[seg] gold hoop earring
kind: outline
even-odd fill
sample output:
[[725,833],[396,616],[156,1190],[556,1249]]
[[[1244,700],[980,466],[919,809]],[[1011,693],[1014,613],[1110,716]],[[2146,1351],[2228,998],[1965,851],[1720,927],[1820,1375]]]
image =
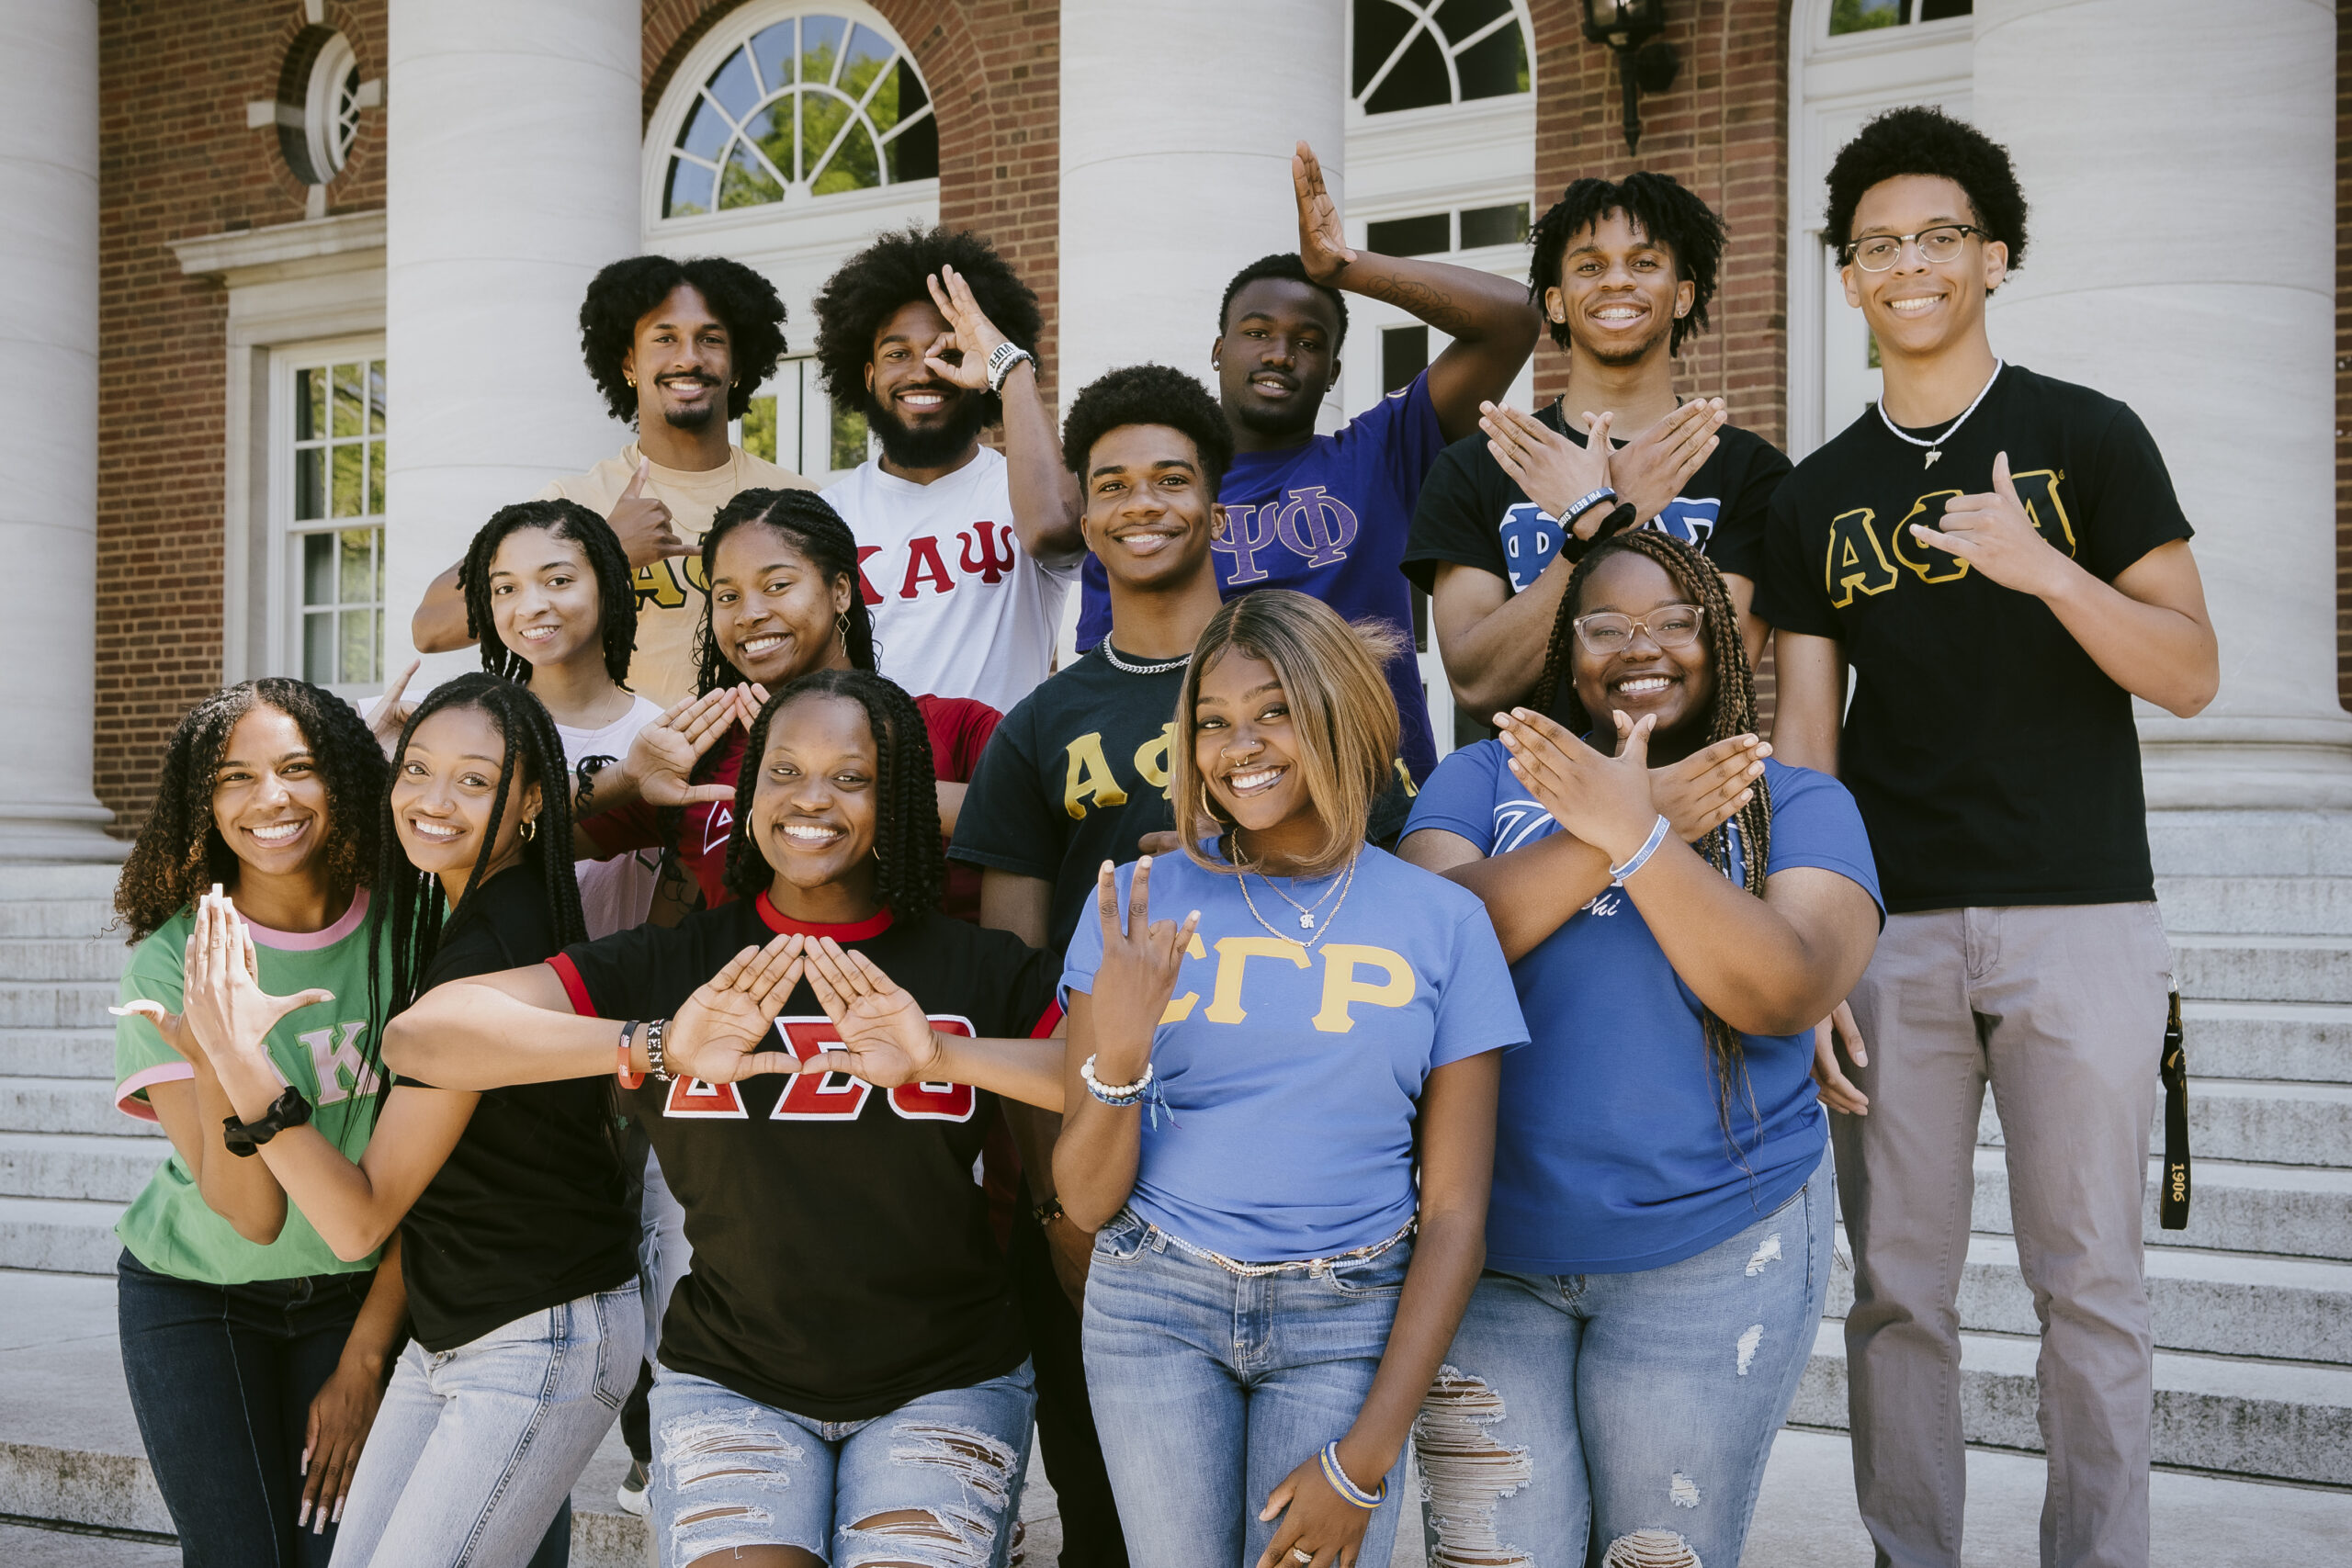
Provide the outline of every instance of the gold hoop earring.
[[537,818],[526,818],[521,824],[518,836],[523,842],[529,843],[535,840],[537,829]]
[[1201,801],[1204,813],[1213,821],[1221,826],[1226,825],[1226,820],[1216,807],[1204,781],[1200,785]]

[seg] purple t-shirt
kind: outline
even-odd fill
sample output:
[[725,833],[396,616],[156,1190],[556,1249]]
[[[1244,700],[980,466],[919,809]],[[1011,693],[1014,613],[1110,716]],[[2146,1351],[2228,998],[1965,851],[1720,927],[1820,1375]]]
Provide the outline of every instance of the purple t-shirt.
[[[1213,547],[1221,594],[1227,599],[1261,588],[1293,589],[1317,597],[1351,620],[1372,616],[1388,624],[1408,640],[1386,672],[1402,718],[1400,753],[1417,786],[1434,767],[1435,754],[1425,692],[1413,646],[1410,585],[1400,568],[1421,485],[1446,444],[1423,374],[1330,434],[1274,452],[1237,454],[1218,494],[1228,513],[1228,534]],[[1110,629],[1107,581],[1099,560],[1090,554],[1084,561],[1078,649],[1090,650]]]

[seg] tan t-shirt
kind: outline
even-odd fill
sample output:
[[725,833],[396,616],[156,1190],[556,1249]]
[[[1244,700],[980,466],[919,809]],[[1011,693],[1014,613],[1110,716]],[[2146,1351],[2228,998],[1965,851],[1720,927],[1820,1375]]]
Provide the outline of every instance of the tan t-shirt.
[[[704,614],[705,592],[699,558],[678,556],[639,569],[635,574],[639,620],[629,685],[663,709],[693,694],[695,676],[694,642]],[[675,531],[686,544],[698,546],[717,512],[738,493],[748,489],[817,489],[809,480],[731,446],[728,463],[711,470],[687,471],[650,464],[645,492],[668,505]],[[555,480],[535,499],[569,499],[607,516],[634,477],[642,455],[635,443],[582,474]]]

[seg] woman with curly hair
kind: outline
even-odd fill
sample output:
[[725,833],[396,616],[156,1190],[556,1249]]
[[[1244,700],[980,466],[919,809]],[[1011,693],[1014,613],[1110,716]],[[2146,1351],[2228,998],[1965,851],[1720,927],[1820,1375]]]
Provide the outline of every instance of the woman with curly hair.
[[[773,375],[785,349],[785,307],[765,276],[729,258],[641,255],[606,265],[590,283],[579,317],[586,368],[615,419],[636,425],[637,440],[583,474],[558,479],[536,499],[575,501],[606,518],[636,578],[639,621],[631,686],[666,707],[687,695],[692,646],[704,589],[688,569],[703,530],[728,499],[750,488],[811,488],[800,477],[729,442],[729,422],[743,419],[754,393]],[[412,639],[422,653],[460,649],[482,635],[469,624],[460,562],[434,579],[413,618]]]
[[727,1561],[797,1568],[829,1562],[956,1559],[1003,1567],[1012,1543],[1031,1423],[1031,1376],[1019,1312],[971,1170],[1001,1094],[1057,1111],[1062,1098],[1052,960],[1012,937],[936,914],[944,867],[925,723],[903,690],[865,671],[824,669],[786,684],[753,718],[728,835],[724,874],[734,899],[667,928],[652,926],[569,947],[548,961],[442,986],[401,1015],[385,1042],[401,1073],[463,1089],[618,1076],[628,1114],[643,1119],[684,1213],[696,1260],[665,1315],[655,1388],[651,1521],[663,1563]]
[[368,728],[345,702],[300,680],[271,678],[234,684],[196,705],[167,744],[153,804],[118,883],[115,906],[135,945],[117,1007],[116,1105],[130,1115],[163,1124],[171,1153],[118,1224],[119,1347],[141,1437],[189,1564],[203,1568],[266,1562],[325,1568],[353,1469],[374,1416],[406,1304],[395,1245],[340,1257],[284,1196],[259,1160],[237,1157],[220,1130],[234,1109],[184,1021],[185,964],[208,889],[232,895],[247,918],[243,960],[272,992],[311,994],[313,1002],[277,1020],[259,1042],[275,1073],[303,1093],[322,1140],[354,1158],[366,1147],[379,1103],[380,1077],[372,1065],[379,1020],[368,984],[381,934],[368,926],[386,786],[386,761]]
[[[1566,584],[1532,704],[1495,717],[1502,736],[1453,753],[1418,798],[1401,852],[1480,897],[1501,941],[1534,1043],[1505,1061],[1485,1269],[1415,1431],[1442,1557],[1473,1557],[1499,1537],[1541,1563],[1586,1561],[1588,1538],[1610,1559],[1738,1562],[1764,1465],[1812,1350],[1828,1281],[1834,1207],[1826,1118],[1811,1081],[1812,1028],[1863,971],[1881,918],[1871,847],[1851,797],[1833,777],[1783,765],[1754,746],[1755,694],[1733,601],[1718,568],[1690,544],[1648,528],[1609,536],[1586,552]],[[1509,1474],[1486,1465],[1509,1444]]]

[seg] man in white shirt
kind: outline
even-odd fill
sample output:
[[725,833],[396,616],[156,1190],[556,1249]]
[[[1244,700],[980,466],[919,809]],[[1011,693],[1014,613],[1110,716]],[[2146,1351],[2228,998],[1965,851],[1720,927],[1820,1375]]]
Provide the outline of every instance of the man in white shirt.
[[[817,298],[819,364],[837,406],[863,407],[882,450],[823,493],[858,536],[862,591],[874,616],[880,671],[909,691],[978,700],[1006,712],[1047,674],[1066,595],[1083,555],[1076,483],[1062,463],[1057,433],[1038,389],[1035,349],[1042,325],[1035,296],[985,240],[967,232],[913,228],[887,234],[845,262]],[[981,446],[981,430],[1001,422],[1004,453]]]
[[[769,280],[741,263],[716,256],[684,261],[646,254],[609,264],[592,280],[579,315],[586,366],[616,419],[636,423],[639,439],[585,473],[556,479],[536,498],[574,500],[605,516],[620,540],[634,573],[639,620],[628,685],[664,709],[695,694],[694,639],[704,612],[698,557],[701,538],[718,510],[743,489],[814,489],[808,481],[728,442],[729,421],[740,418],[785,351],[784,307]],[[413,640],[422,652],[447,651],[474,643],[455,565],[434,581],[413,618]]]

